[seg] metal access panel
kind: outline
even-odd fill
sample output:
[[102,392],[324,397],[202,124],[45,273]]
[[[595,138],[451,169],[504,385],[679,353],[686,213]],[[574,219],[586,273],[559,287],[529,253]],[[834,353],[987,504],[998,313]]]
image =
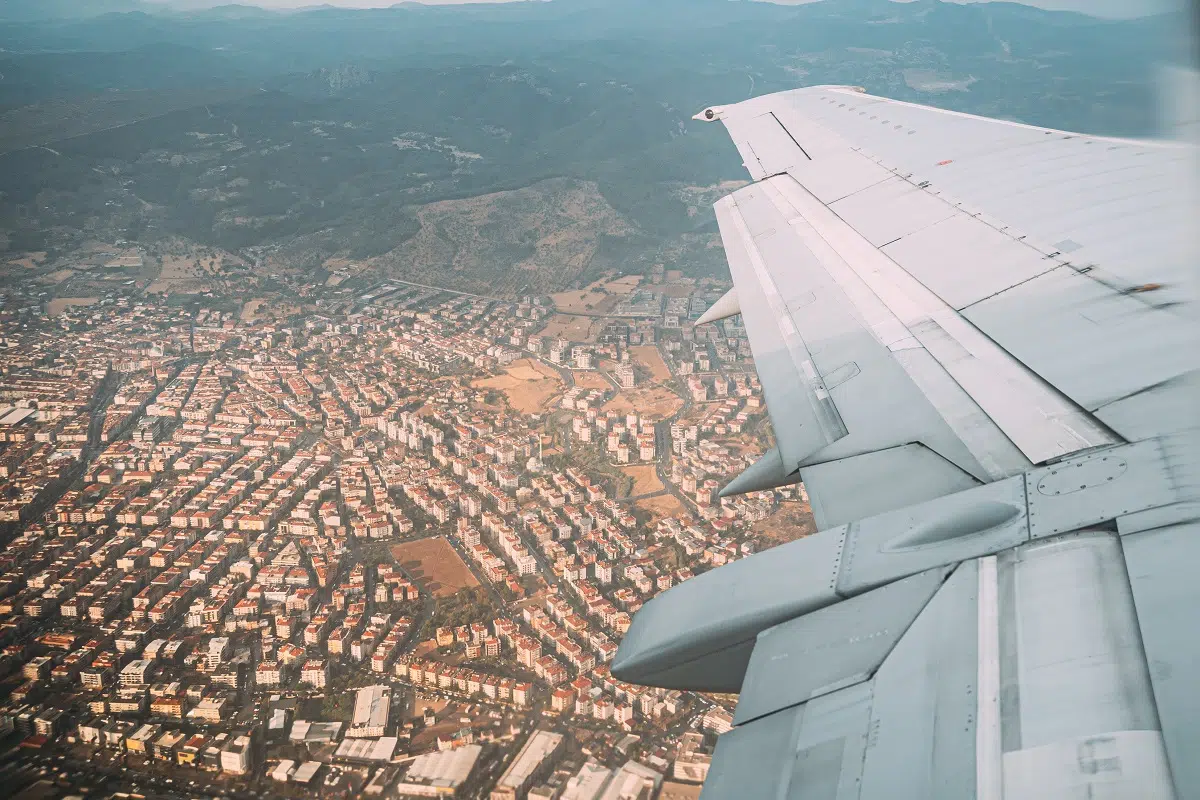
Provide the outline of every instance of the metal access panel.
[[1025,474],[1031,538],[1036,539],[1072,531],[1129,514],[1170,504],[1178,500],[1165,457],[1158,441],[1150,440],[1064,461]]

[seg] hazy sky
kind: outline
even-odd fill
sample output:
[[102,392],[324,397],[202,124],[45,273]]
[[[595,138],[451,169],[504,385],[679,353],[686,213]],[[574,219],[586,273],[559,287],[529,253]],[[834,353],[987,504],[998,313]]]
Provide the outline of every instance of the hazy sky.
[[[1118,17],[1135,16],[1166,11],[1181,7],[1181,0],[1014,0],[1024,4],[1049,9],[1074,11],[1107,17]],[[394,5],[398,0],[183,0],[187,5],[217,5],[233,1],[268,8],[293,8],[325,4],[351,8],[379,8]],[[512,0],[417,0],[429,4],[445,5],[450,4],[510,2]],[[817,0],[764,0],[784,4],[801,4]],[[985,2],[988,0],[948,0],[952,2]],[[160,2],[174,2],[178,4],[179,0],[156,0]],[[897,0],[904,3],[910,0]]]

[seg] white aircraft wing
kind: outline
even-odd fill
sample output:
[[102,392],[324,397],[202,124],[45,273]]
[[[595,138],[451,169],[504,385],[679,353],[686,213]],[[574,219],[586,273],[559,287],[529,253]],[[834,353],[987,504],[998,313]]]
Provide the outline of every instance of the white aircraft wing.
[[1193,272],[1197,265],[1192,146],[1108,139],[971,116],[874,97],[852,87],[811,87],[704,110],[697,118],[724,122],[755,182],[714,205],[735,286],[698,323],[742,315],[778,445],[723,490],[725,495],[804,481],[820,533],[699,576],[653,599],[637,615],[611,669],[622,680],[676,688],[741,692],[732,730],[720,738],[703,797],[854,798],[1200,798],[1200,691],[1200,640],[1188,633],[1200,611],[1200,589],[1189,574],[1200,555],[1200,440]]

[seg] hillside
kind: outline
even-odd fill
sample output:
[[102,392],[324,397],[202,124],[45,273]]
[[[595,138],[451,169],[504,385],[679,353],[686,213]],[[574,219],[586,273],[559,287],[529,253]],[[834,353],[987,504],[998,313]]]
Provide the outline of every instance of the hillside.
[[1152,76],[1170,18],[1111,22],[1002,4],[984,6],[844,0],[791,7],[713,0],[559,0],[541,3],[276,14],[235,7],[188,13],[125,11],[78,19],[12,19],[0,25],[0,232],[12,252],[49,250],[52,261],[91,240],[150,242],[169,236],[232,252],[267,250],[297,269],[315,269],[335,257],[386,273],[513,292],[565,288],[608,266],[637,272],[659,262],[695,274],[722,269],[706,187],[745,177],[736,153],[719,128],[691,122],[690,115],[703,105],[813,83],[851,83],[894,97],[1066,128],[1122,135],[1149,134],[1154,118]]

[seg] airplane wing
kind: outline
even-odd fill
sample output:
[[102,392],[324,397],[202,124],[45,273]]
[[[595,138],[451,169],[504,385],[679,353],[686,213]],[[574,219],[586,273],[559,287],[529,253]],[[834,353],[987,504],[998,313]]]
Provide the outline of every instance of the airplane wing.
[[703,797],[850,798],[1200,798],[1200,691],[1200,640],[1190,632],[1200,611],[1200,586],[1190,575],[1200,557],[1200,402],[1193,300],[1195,150],[1184,144],[1108,139],[971,116],[872,96],[852,87],[823,86],[773,94],[696,115],[725,125],[755,182],[714,205],[735,287],[697,322],[742,316],[778,445],[725,487],[725,495],[804,481],[820,533],[698,576],[654,598],[638,612],[611,668],[614,677],[646,685],[740,693],[732,730],[720,737]]

